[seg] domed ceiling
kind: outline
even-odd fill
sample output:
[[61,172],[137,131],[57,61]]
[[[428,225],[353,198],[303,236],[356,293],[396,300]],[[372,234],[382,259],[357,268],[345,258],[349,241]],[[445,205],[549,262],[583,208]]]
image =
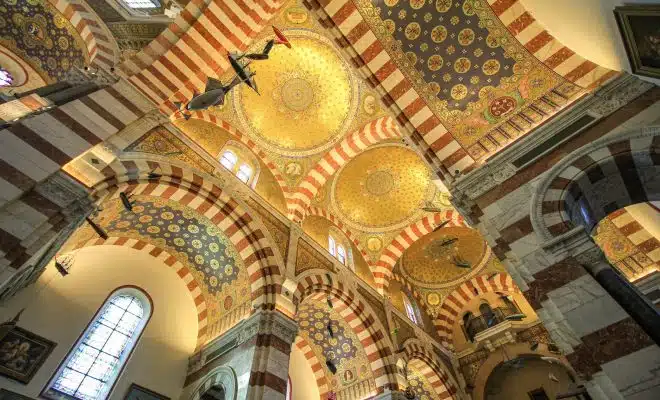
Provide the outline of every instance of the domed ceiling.
[[[266,61],[252,63],[252,69],[255,73],[261,96],[243,84],[234,95],[236,111],[243,125],[267,148],[272,146],[279,152],[298,155],[316,153],[327,149],[344,135],[356,112],[358,101],[357,87],[347,65],[339,55],[330,41],[325,37],[310,31],[297,29],[285,31],[292,45],[291,49],[281,46],[274,47]],[[259,51],[265,44],[264,40],[250,47]]]
[[402,274],[410,281],[421,287],[430,288],[439,288],[454,284],[458,280],[478,270],[487,255],[487,245],[479,232],[471,228],[459,227],[448,227],[427,235],[421,238],[406,250],[400,262]]
[[0,43],[29,63],[45,80],[52,82],[61,80],[73,66],[82,67],[89,56],[80,36],[66,17],[59,12],[47,1],[15,0],[8,0],[0,3]]
[[388,228],[406,221],[419,210],[434,188],[431,182],[429,168],[417,154],[411,150],[401,146],[389,145],[370,149],[358,155],[339,171],[332,188],[332,200],[340,214],[351,224],[362,230],[370,230],[370,228]]

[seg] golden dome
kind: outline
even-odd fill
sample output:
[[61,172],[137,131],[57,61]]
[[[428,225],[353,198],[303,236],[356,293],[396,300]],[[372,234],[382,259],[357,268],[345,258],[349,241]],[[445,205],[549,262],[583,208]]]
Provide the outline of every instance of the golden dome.
[[[311,154],[325,150],[341,138],[348,128],[357,108],[357,87],[347,66],[326,38],[306,30],[289,30],[285,33],[293,45],[291,49],[275,45],[268,60],[251,63],[261,96],[245,85],[236,89],[234,103],[240,120],[266,148],[272,148],[281,153],[292,155]],[[252,51],[259,51],[264,45],[263,41],[252,47]]]
[[[477,230],[464,227],[450,227],[422,237],[405,251],[401,263],[401,269],[403,274],[414,283],[420,286],[430,288],[437,288],[445,283],[451,282],[468,274],[483,261],[487,253],[487,244]],[[470,264],[472,268],[460,268],[454,264],[454,255]],[[452,243],[448,243],[447,239],[458,239]]]
[[390,227],[411,217],[419,208],[426,198],[431,184],[429,171],[426,165],[415,152],[400,146],[384,146],[367,150],[348,163],[339,173],[333,186],[332,199],[340,213],[353,223],[363,227]]

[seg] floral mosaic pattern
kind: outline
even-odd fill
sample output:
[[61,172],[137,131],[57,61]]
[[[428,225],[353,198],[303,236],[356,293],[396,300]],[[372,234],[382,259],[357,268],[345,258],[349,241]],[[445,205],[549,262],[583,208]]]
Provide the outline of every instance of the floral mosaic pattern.
[[107,226],[108,232],[112,234],[118,232],[132,236],[142,236],[151,237],[153,242],[160,246],[172,249],[202,273],[204,282],[208,288],[210,294],[215,295],[237,280],[241,267],[240,259],[233,246],[218,228],[201,220],[197,215],[187,208],[177,209],[160,200],[153,201],[138,197],[133,206],[133,210],[129,211],[122,209],[119,213],[118,218],[114,218]]
[[431,385],[427,378],[419,371],[413,368],[409,367],[408,370],[408,383],[412,388],[416,395],[416,399],[421,400],[433,400],[437,398]]
[[0,43],[16,52],[39,71],[46,74],[53,81],[61,80],[73,66],[82,67],[87,56],[79,36],[69,21],[46,1],[42,0],[4,0],[0,5]]

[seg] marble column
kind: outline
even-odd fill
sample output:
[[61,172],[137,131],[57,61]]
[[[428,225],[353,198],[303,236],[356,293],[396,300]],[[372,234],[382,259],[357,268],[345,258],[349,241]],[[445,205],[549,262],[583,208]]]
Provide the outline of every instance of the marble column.
[[259,310],[248,318],[240,322],[221,336],[212,340],[190,359],[189,371],[185,382],[184,395],[194,400],[200,399],[204,391],[212,387],[221,378],[227,380],[227,374],[233,374],[233,379],[228,379],[235,382],[236,400],[255,399],[284,400],[286,395],[290,351],[298,330],[297,323],[278,311]]

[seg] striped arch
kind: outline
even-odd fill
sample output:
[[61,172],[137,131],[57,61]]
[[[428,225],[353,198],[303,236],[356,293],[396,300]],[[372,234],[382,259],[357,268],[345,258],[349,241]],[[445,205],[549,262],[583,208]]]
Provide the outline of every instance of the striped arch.
[[234,370],[228,366],[219,366],[208,373],[206,377],[194,391],[190,399],[193,400],[200,400],[206,391],[217,385],[221,385],[224,390],[225,398],[230,399],[236,398],[238,387],[237,376]]
[[418,144],[422,144],[429,149],[425,157],[440,170],[445,172],[459,170],[464,172],[474,164],[474,160],[459,144],[426,104],[413,87],[411,83],[399,69],[386,50],[374,34],[352,0],[302,0],[308,8],[315,11],[321,23],[329,28],[336,37],[338,43],[348,51],[356,68],[365,76],[368,82],[380,92],[383,102],[394,114],[398,123],[413,133],[411,138]]
[[378,394],[388,390],[398,390],[396,365],[392,361],[392,345],[387,331],[366,302],[343,282],[339,276],[333,274],[333,282],[329,282],[327,271],[315,270],[300,279],[294,295],[294,303],[296,307],[306,298],[313,295],[312,300],[324,301],[327,295],[332,296],[333,300],[339,300],[340,305],[335,304],[334,308],[345,320],[357,336],[364,348],[366,356],[371,362],[371,366]]
[[[208,122],[217,126],[228,132],[236,139],[242,143],[258,157],[263,162],[273,175],[284,195],[285,199],[288,199],[290,195],[290,190],[275,164],[273,163],[265,152],[261,150],[257,144],[239,130],[227,122],[219,118],[210,111],[205,110],[191,113],[191,118]],[[185,120],[181,113],[177,113],[172,115],[171,119],[175,122]],[[217,155],[211,155],[215,157]]]
[[170,114],[177,110],[172,102],[167,100],[174,97],[179,100],[190,99],[194,92],[204,90],[207,76],[220,76],[230,67],[226,56],[227,52],[245,50],[264,26],[279,10],[283,2],[276,0],[201,0],[188,3],[176,20],[144,49],[131,59],[121,65],[121,71],[128,76],[130,81],[155,103],[161,105],[167,101],[163,108]]
[[515,285],[511,276],[506,273],[498,273],[488,280],[488,275],[483,275],[475,277],[461,285],[457,288],[444,299],[438,315],[434,322],[443,345],[449,348],[453,348],[452,340],[453,336],[452,327],[462,308],[470,301],[474,298],[490,292],[500,292],[521,293],[520,289]]
[[619,73],[600,66],[580,56],[557,40],[527,11],[520,0],[487,0],[493,11],[513,36],[536,58],[557,74],[583,88],[591,89],[601,85]]
[[304,354],[314,374],[319,392],[321,400],[326,400],[329,389],[328,381],[325,375],[323,367],[312,349],[304,338],[300,334],[296,338],[295,344]]
[[207,306],[206,301],[194,277],[188,268],[184,265],[174,256],[167,251],[146,241],[131,238],[111,236],[106,240],[99,238],[94,238],[76,245],[70,250],[72,251],[93,246],[122,246],[146,253],[172,268],[182,280],[187,287],[197,308],[198,322],[198,328],[197,345],[198,347],[206,343],[208,331],[208,323]]
[[532,224],[536,233],[543,239],[547,240],[567,232],[577,226],[584,225],[589,232],[596,224],[610,213],[626,206],[643,202],[660,200],[660,190],[653,179],[660,170],[660,126],[631,130],[612,137],[607,137],[584,146],[566,157],[549,171],[532,199]]
[[[272,239],[266,228],[257,220],[252,217],[248,207],[230,196],[213,182],[213,178],[175,165],[162,162],[139,160],[125,160],[111,164],[102,171],[108,178],[95,186],[93,195],[97,198],[114,198],[119,196],[119,192],[126,191],[136,195],[146,195],[174,200],[189,207],[208,218],[221,229],[234,245],[244,262],[250,280],[253,309],[277,309],[288,315],[293,313],[292,302],[282,295],[282,276],[278,266],[284,264],[278,250],[271,247]],[[149,180],[146,175],[155,168],[159,168],[160,178]]]
[[362,245],[357,238],[346,225],[342,223],[340,219],[338,218],[332,213],[322,208],[311,206],[313,207],[309,207],[309,211],[307,215],[318,216],[322,217],[327,219],[340,229],[343,234],[353,243],[360,252],[366,261],[369,262],[367,257],[367,253],[364,249]]
[[406,365],[410,366],[418,370],[426,377],[431,384],[435,392],[440,400],[449,399],[454,399],[457,392],[457,387],[451,380],[450,376],[446,371],[447,366],[445,366],[440,362],[435,362],[436,358],[426,348],[419,339],[412,338],[407,340],[403,345],[403,352],[402,357]]
[[447,227],[458,226],[466,226],[463,218],[456,210],[448,210],[438,213],[427,215],[417,222],[410,225],[400,232],[384,250],[374,268],[373,272],[375,280],[376,288],[382,294],[387,290],[388,284],[391,277],[393,267],[406,249],[410,247],[413,243],[425,235],[432,232],[435,227],[440,223],[444,221],[449,220]]
[[96,14],[83,0],[48,0],[54,8],[55,8],[69,20],[81,37],[86,47],[89,57],[91,66],[101,67],[107,69],[113,67],[119,61],[119,49],[116,42],[101,19]]
[[348,135],[339,143],[325,154],[321,160],[314,166],[296,189],[288,203],[289,218],[295,221],[302,221],[308,211],[309,206],[312,200],[330,177],[334,175],[340,168],[357,155],[371,146],[388,139],[395,139],[400,138],[401,134],[393,118],[386,116],[372,121],[361,128]]

